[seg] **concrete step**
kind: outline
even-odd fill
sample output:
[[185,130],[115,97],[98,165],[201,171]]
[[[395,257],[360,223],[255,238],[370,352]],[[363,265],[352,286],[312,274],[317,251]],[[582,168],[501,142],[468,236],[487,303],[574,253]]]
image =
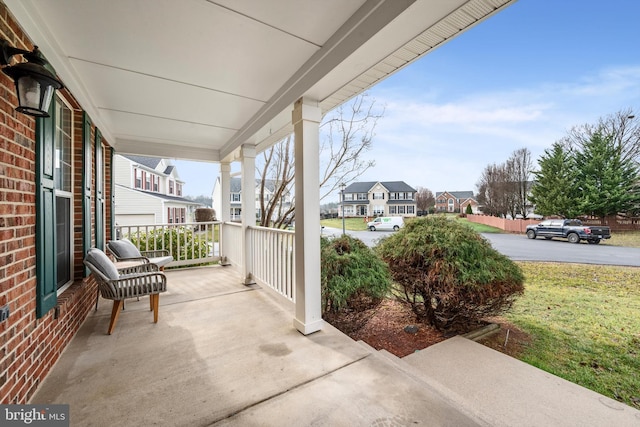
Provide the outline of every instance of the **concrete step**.
[[494,426],[528,425],[533,426],[614,426],[640,426],[640,411],[546,372],[468,339],[458,336],[407,356],[402,359],[420,379],[442,390],[444,395],[459,402],[466,408],[473,408],[475,415]]

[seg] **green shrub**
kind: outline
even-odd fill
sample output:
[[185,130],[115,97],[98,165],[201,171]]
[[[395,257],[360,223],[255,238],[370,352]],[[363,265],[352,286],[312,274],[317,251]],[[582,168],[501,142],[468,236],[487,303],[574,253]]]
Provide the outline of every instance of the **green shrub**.
[[473,210],[472,209],[471,204],[467,204],[465,211],[466,214],[468,215],[473,214]]
[[[321,241],[321,277],[323,317],[330,321],[346,313],[357,313],[365,311],[378,305],[391,289],[390,275],[387,267],[383,261],[379,259],[375,252],[359,240],[348,236],[330,239],[323,237]],[[360,325],[351,325],[350,328],[357,329]],[[350,320],[358,323],[356,317]]]
[[209,250],[207,239],[199,239],[195,233],[190,229],[182,226],[165,229],[159,228],[145,233],[141,233],[134,236],[130,236],[130,240],[142,251],[164,249],[169,250],[175,261],[194,259],[206,257]]
[[485,317],[498,314],[510,308],[515,298],[523,292],[523,274],[516,264],[492,248],[484,238],[464,224],[438,215],[413,220],[398,232],[383,240],[377,248],[380,255],[388,264],[394,281],[400,286],[401,299],[408,303],[419,318],[440,329],[465,329]]

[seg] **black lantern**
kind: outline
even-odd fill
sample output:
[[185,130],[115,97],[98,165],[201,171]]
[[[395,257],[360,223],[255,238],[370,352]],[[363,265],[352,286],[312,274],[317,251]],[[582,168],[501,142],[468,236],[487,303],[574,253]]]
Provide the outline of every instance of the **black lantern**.
[[1,52],[0,65],[8,65],[12,56],[20,54],[28,61],[18,63],[12,66],[5,67],[2,71],[13,79],[16,86],[19,105],[15,110],[28,115],[39,117],[49,117],[48,110],[56,89],[61,89],[64,85],[44,66],[50,66],[46,60],[39,52],[37,46],[31,52],[10,46],[6,40],[0,39],[0,46]]

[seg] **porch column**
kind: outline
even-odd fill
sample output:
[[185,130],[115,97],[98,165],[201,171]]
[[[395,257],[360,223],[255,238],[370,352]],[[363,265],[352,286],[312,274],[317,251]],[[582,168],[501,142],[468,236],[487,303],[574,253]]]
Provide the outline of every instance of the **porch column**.
[[252,252],[252,244],[248,227],[256,225],[256,215],[255,192],[256,185],[255,180],[255,163],[256,151],[255,146],[243,145],[241,152],[241,211],[242,227],[244,239],[243,243],[243,253],[242,274],[245,285],[254,284],[255,282],[252,276],[253,265]]
[[294,126],[295,148],[295,269],[296,303],[294,325],[300,332],[306,335],[321,330],[323,326],[321,310],[320,245],[320,229],[319,154],[319,125],[321,118],[321,111],[317,102],[301,98],[295,103],[292,115],[292,121]]
[[216,213],[219,220],[223,222],[227,222],[231,220],[230,209],[230,175],[231,167],[229,162],[223,162],[220,164],[221,190],[221,203],[220,207],[221,211]]

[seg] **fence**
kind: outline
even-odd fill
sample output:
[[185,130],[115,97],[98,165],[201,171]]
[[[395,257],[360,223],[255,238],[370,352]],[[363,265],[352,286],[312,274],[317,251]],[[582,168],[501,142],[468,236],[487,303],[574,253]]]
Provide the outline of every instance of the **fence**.
[[258,281],[274,290],[289,300],[295,303],[295,286],[294,239],[295,233],[291,231],[256,226],[249,228],[250,240],[252,247],[253,275]]
[[541,220],[508,219],[484,215],[468,214],[466,216],[469,221],[494,227],[510,232],[517,233],[525,233],[527,225],[538,224]]

